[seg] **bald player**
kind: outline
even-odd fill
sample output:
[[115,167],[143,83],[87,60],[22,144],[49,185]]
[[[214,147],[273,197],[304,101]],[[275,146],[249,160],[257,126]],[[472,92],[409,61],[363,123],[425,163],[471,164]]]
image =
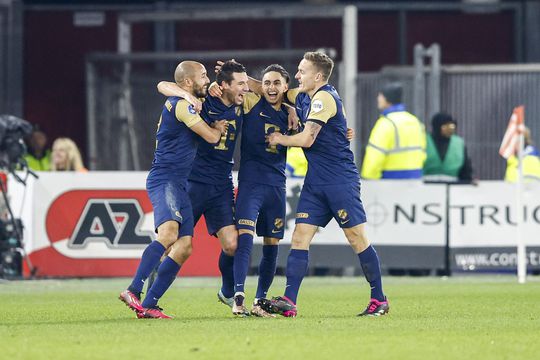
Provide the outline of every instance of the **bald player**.
[[[187,190],[187,182],[197,150],[200,138],[211,144],[217,143],[227,131],[227,120],[205,121],[199,116],[194,107],[184,97],[167,97],[157,127],[155,156],[146,183],[147,191],[154,210],[154,220],[157,237],[144,251],[137,271],[130,286],[120,294],[119,299],[136,312],[138,318],[172,318],[162,312],[157,303],[172,283],[181,267],[190,255],[194,224],[192,205]],[[174,76],[176,84],[192,97],[197,98],[205,97],[210,82],[205,68],[202,64],[192,61],[184,61],[177,66]],[[168,252],[158,269],[156,278],[142,304],[140,297],[145,280],[160,261],[161,256],[167,251]]]

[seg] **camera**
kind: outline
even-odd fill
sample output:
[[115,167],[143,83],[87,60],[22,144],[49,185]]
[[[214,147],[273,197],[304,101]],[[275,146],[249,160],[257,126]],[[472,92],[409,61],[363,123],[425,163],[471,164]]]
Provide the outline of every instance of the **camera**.
[[[0,189],[2,196],[0,199],[0,277],[8,279],[19,278],[22,273],[22,264],[24,252],[22,241],[22,235],[23,225],[21,220],[15,218],[11,209],[7,193],[7,178],[5,175],[0,181]],[[27,174],[31,173],[28,168],[23,156],[26,154],[26,147],[24,143],[23,138],[32,132],[32,125],[27,121],[12,115],[0,115],[0,171],[4,173],[11,173],[16,180],[24,184],[26,183],[14,172],[17,169],[27,169]],[[31,272],[34,270],[29,263]]]

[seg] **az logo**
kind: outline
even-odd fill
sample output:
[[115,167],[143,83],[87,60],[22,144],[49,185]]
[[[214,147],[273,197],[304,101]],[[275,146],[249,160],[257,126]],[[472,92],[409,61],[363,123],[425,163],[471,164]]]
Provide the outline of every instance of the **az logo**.
[[99,190],[77,190],[69,191],[57,197],[49,207],[46,218],[46,230],[48,239],[52,247],[64,256],[72,258],[107,258],[111,259],[128,258],[140,258],[143,249],[154,240],[153,216],[152,207],[145,190]]
[[98,241],[102,242],[109,247],[113,248],[118,247],[130,247],[143,245],[147,245],[152,241],[152,237],[146,232],[139,231],[143,214],[138,202],[132,199],[110,200],[93,199],[88,201],[70,240],[68,246],[74,248],[81,248],[86,247],[88,243]]

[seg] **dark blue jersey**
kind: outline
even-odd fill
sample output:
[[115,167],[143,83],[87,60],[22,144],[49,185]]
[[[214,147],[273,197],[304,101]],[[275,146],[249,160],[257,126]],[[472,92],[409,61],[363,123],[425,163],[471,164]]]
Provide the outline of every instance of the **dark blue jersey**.
[[285,172],[287,148],[282,146],[270,146],[266,141],[266,135],[275,132],[286,133],[288,125],[288,114],[287,110],[283,104],[279,111],[274,109],[264,98],[252,93],[247,93],[244,99],[244,119],[242,127],[241,158],[239,176],[239,180],[275,186],[285,186],[286,178]]
[[308,161],[308,170],[306,175],[305,184],[322,185],[350,183],[359,181],[359,175],[350,146],[350,142],[346,139],[347,123],[341,99],[333,86],[327,84],[318,89],[311,99],[307,94],[291,91],[287,94],[290,101],[294,101],[298,108],[296,112],[302,116],[301,121],[313,120],[322,123],[322,127],[312,146],[303,150]]
[[232,179],[233,155],[239,130],[241,129],[243,116],[242,107],[236,105],[226,106],[219,98],[208,96],[203,104],[201,116],[208,124],[218,120],[226,120],[229,122],[227,133],[221,137],[220,141],[216,144],[210,144],[204,141],[200,142],[189,179],[198,182],[215,185],[229,183]]
[[190,173],[197,149],[199,136],[189,128],[201,121],[203,121],[190,104],[184,99],[177,97],[169,97],[164,104],[158,125],[156,137],[156,146],[154,158],[150,172],[150,177],[155,180],[173,178],[180,180],[186,180]]

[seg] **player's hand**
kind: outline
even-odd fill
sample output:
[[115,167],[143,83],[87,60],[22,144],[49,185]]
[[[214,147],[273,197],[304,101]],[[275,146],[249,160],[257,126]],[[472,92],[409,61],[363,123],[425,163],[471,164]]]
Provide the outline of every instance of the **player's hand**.
[[212,82],[209,87],[208,89],[208,93],[210,96],[217,97],[221,97],[223,93],[221,88],[216,82]]
[[202,102],[196,97],[190,94],[186,94],[184,98],[193,106],[194,110],[198,113],[202,110]]
[[[217,62],[216,60],[215,70],[216,75],[220,70],[222,66],[224,63],[223,61],[219,60]],[[231,59],[231,61],[235,61],[235,59]]]
[[347,128],[347,130],[346,137],[349,142],[353,140],[355,136],[355,132],[354,129],[350,128]]
[[296,111],[294,107],[288,107],[288,130],[298,131],[299,122],[299,118],[296,113]]
[[227,132],[228,128],[228,124],[227,120],[218,120],[220,121],[216,121],[211,124],[211,127],[220,131],[222,135],[225,135]]
[[280,139],[281,139],[283,135],[281,133],[277,132],[274,132],[266,136],[266,141],[271,145],[279,145],[280,143]]

